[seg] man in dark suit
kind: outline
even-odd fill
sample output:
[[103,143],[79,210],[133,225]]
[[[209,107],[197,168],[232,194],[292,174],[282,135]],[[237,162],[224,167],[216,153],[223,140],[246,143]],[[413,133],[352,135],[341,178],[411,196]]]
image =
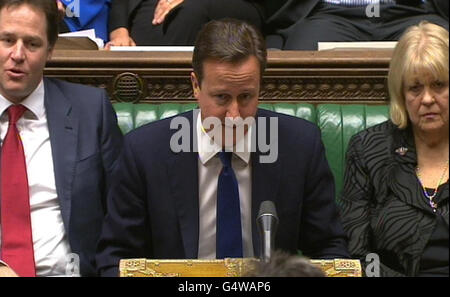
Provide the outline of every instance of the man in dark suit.
[[396,41],[409,26],[415,25],[424,20],[437,24],[448,29],[448,0],[344,0],[340,1],[330,0],[264,0],[267,18],[265,32],[267,36],[267,43],[269,48],[277,48],[289,50],[317,50],[317,42],[384,41]]
[[95,275],[95,251],[106,206],[106,190],[112,168],[122,147],[122,136],[118,127],[115,114],[105,92],[100,89],[78,85],[43,77],[44,66],[51,56],[57,37],[58,11],[54,0],[0,0],[0,107],[1,161],[0,206],[1,210],[0,233],[0,274],[27,276],[84,275]]
[[199,34],[193,56],[192,86],[201,111],[192,111],[146,125],[129,133],[124,142],[124,149],[113,178],[114,184],[108,197],[108,206],[97,256],[99,274],[117,277],[119,260],[123,258],[194,259],[198,258],[257,257],[260,253],[256,219],[261,202],[267,200],[274,201],[280,219],[274,247],[296,254],[300,250],[307,256],[314,258],[327,258],[348,257],[346,239],[340,224],[334,198],[334,182],[325,155],[318,128],[305,120],[258,109],[258,100],[262,75],[266,64],[266,47],[261,34],[253,27],[239,20],[210,21]]

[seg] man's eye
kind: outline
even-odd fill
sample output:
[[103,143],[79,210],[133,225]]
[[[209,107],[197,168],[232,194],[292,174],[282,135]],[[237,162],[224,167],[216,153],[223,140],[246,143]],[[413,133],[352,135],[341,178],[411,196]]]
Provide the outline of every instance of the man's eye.
[[38,42],[34,41],[30,41],[26,43],[28,48],[33,49],[39,48],[42,45]]
[[242,94],[241,97],[242,100],[248,100],[252,98],[252,94],[248,93],[244,93],[246,94]]
[[214,96],[221,101],[223,101],[227,100],[228,96],[227,98],[227,95],[223,94],[218,94]]
[[5,38],[1,38],[0,41],[7,44],[11,44],[13,43],[13,39],[12,38],[4,37]]

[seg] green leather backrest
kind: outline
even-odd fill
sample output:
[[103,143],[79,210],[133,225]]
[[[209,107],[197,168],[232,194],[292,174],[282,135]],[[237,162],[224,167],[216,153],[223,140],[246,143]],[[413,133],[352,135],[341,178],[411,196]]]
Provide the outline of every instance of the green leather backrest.
[[351,105],[329,104],[323,104],[316,107],[317,119],[316,123],[320,129],[322,134],[322,138],[326,151],[327,160],[334,175],[336,187],[336,194],[339,198],[343,185],[345,165],[345,156],[349,140],[356,133],[369,127],[387,120],[389,116],[389,107],[386,105]]
[[[315,106],[313,104],[299,103],[265,103],[258,106],[262,108],[302,118],[314,123],[320,128],[328,162],[335,178],[336,188],[336,196],[339,197],[343,184],[343,178],[345,166],[345,153],[347,149],[348,142],[352,135],[368,127],[384,121],[388,119],[389,110],[387,105],[355,105],[333,104],[322,104]],[[172,116],[185,111],[191,110],[197,107],[197,103],[175,103],[149,104],[115,103],[113,105],[117,113],[119,126],[124,134],[137,127],[150,122]]]

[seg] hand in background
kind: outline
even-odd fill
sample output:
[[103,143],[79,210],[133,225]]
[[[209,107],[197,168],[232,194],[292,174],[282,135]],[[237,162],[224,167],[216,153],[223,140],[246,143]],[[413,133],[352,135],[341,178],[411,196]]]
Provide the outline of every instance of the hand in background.
[[154,15],[154,18],[152,22],[153,25],[158,25],[163,23],[167,14],[174,8],[183,2],[185,1],[183,0],[159,0],[159,1],[156,7]]
[[110,34],[110,40],[105,46],[105,50],[109,50],[111,46],[136,46],[135,42],[134,41],[130,36],[128,30],[125,28],[121,27],[112,31]]
[[59,16],[61,20],[64,18],[65,13],[65,9],[64,5],[60,0],[56,0],[57,5],[59,13]]

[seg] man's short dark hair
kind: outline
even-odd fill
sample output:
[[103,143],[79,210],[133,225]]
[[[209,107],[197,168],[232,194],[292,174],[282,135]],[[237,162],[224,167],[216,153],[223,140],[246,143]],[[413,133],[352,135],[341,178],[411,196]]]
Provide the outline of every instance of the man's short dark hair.
[[56,2],[55,0],[0,0],[0,11],[6,8],[19,7],[23,5],[27,5],[32,7],[44,13],[46,17],[47,31],[47,38],[50,48],[54,46],[58,37],[58,32],[59,14]]
[[319,268],[313,265],[310,260],[304,257],[296,255],[292,255],[286,252],[279,250],[275,250],[273,253],[269,262],[258,262],[251,270],[243,275],[247,277],[325,277],[325,273]]
[[252,56],[256,57],[260,65],[260,75],[262,76],[266,66],[267,54],[265,42],[261,32],[253,26],[243,21],[232,19],[212,20],[204,25],[200,32],[198,33],[194,49],[192,62],[194,72],[200,84],[203,78],[203,65],[206,60],[214,60],[233,63],[242,61]]

